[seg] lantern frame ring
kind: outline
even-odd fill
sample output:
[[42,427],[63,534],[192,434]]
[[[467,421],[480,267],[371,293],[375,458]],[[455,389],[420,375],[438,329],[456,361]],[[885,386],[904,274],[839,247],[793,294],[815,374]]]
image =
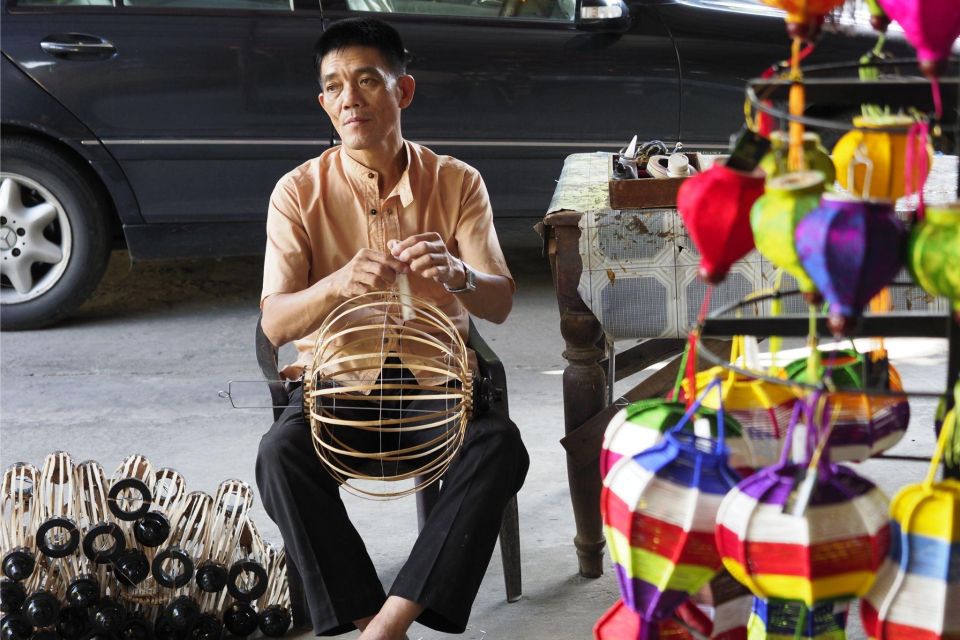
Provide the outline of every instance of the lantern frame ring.
[[[940,399],[946,397],[946,392],[870,389],[831,389],[823,383],[815,384],[773,376],[762,372],[734,365],[728,358],[724,358],[711,351],[703,340],[703,327],[712,319],[718,319],[735,311],[739,311],[748,306],[753,305],[769,300],[796,297],[803,295],[799,288],[783,291],[773,291],[758,295],[752,294],[722,306],[707,315],[704,321],[695,327],[697,346],[697,352],[712,364],[721,367],[725,370],[749,378],[761,380],[768,383],[781,385],[811,393],[819,391],[828,393],[849,391],[868,396],[893,398],[904,397],[918,397]],[[891,283],[889,287],[908,287],[913,285],[909,283]],[[818,322],[826,319],[819,313],[817,317]],[[948,316],[944,315],[945,323]]]
[[[797,81],[782,76],[773,78],[755,78],[748,81],[746,88],[746,97],[751,107],[757,111],[785,121],[796,122],[813,128],[846,131],[856,130],[873,132],[908,133],[909,125],[896,125],[863,127],[854,126],[849,120],[836,120],[811,116],[790,114],[788,110],[779,108],[763,102],[771,99],[770,94],[779,87],[788,87]],[[863,82],[856,77],[810,77],[818,74],[839,71],[858,71],[862,65],[858,62],[807,66],[803,68],[804,77],[798,82],[806,87],[836,87],[846,83],[864,86]],[[917,84],[929,85],[929,81],[918,74],[917,75],[883,77],[871,82],[876,86],[885,82],[908,87]],[[876,67],[897,67],[917,64],[917,58],[895,58],[870,64]],[[939,79],[941,86],[958,82],[951,77],[946,76]],[[954,56],[950,61],[955,64],[959,61]]]

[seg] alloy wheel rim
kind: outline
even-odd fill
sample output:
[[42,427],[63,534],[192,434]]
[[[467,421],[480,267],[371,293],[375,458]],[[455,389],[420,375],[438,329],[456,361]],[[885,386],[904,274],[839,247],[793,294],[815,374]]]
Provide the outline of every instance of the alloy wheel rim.
[[73,245],[70,221],[62,204],[50,191],[37,182],[25,176],[3,171],[0,175],[0,277],[0,305],[28,302],[44,294],[62,278],[71,257]]

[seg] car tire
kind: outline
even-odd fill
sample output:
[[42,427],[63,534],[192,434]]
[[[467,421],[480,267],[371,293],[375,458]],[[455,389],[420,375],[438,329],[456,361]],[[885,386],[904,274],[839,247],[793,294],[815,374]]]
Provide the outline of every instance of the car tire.
[[35,329],[55,323],[68,316],[94,292],[106,268],[110,251],[109,205],[89,175],[50,145],[27,138],[5,136],[2,140],[2,165],[0,169],[0,309],[0,328],[7,330]]

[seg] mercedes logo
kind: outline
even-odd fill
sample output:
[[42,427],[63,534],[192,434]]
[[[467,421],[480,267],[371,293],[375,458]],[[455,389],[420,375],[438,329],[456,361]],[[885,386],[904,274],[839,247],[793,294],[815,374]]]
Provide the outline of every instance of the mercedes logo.
[[5,251],[14,248],[17,242],[17,235],[13,228],[6,226],[0,230],[0,248]]

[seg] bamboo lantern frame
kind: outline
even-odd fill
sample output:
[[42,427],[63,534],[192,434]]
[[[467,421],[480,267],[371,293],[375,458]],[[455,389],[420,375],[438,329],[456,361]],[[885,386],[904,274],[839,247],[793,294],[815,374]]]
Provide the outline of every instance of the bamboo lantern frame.
[[33,519],[34,511],[35,493],[38,489],[39,479],[39,472],[35,466],[27,463],[15,463],[5,471],[0,488],[0,550],[4,559],[14,550],[21,550],[36,558],[35,538],[32,534],[36,524]]
[[[423,299],[394,291],[366,293],[346,301],[332,311],[319,329],[312,361],[304,375],[304,413],[308,416],[317,455],[331,475],[349,492],[362,497],[377,499],[391,499],[409,495],[439,480],[448,467],[463,441],[467,424],[473,408],[473,383],[466,344],[451,320],[438,307]],[[367,451],[360,450],[343,441],[333,431],[346,428],[395,436],[408,432],[435,429],[443,432],[425,442],[390,451]],[[363,382],[349,379],[371,369],[371,362],[382,369],[409,370],[415,375],[432,375],[441,381],[441,385],[427,385],[418,380],[394,382]],[[417,415],[398,410],[389,412],[400,417],[384,417],[382,402],[411,399],[410,393],[423,400],[442,400],[448,405],[445,409]],[[355,403],[359,401],[379,402],[381,415],[372,420],[351,420],[338,418],[332,409],[339,402]],[[398,481],[410,479],[421,475],[425,480],[408,489],[377,491],[355,484],[354,480]],[[386,344],[414,345],[421,353],[402,353],[402,364],[385,362],[389,354],[383,349]],[[372,475],[359,468],[370,461],[379,462],[380,475]],[[333,355],[346,344],[348,355]],[[450,381],[459,382],[460,387],[443,385]],[[388,472],[387,465],[394,465],[393,473]]]

